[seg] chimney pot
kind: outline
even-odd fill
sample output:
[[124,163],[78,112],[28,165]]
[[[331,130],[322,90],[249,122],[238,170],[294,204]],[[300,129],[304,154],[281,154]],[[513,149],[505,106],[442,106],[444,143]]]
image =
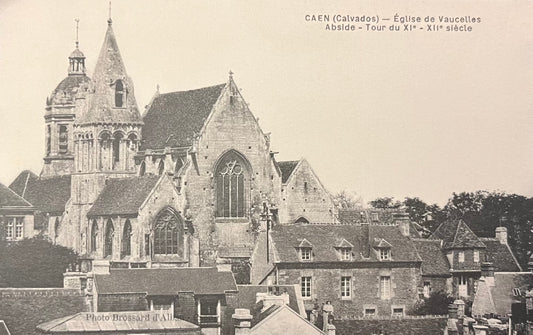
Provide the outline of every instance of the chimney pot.
[[494,266],[492,262],[483,262],[481,265],[481,276],[484,277],[494,277]]
[[449,304],[448,309],[449,319],[457,319],[457,313],[458,309],[457,305],[453,304]]
[[235,335],[242,335],[249,334],[251,326],[251,321],[253,317],[252,316],[249,309],[237,308],[232,316],[232,318],[234,321],[235,331]]

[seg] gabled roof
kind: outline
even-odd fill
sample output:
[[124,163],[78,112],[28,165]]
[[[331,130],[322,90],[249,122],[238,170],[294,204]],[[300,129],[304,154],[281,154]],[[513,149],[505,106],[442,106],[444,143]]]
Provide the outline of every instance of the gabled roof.
[[373,243],[373,247],[376,248],[391,248],[392,246],[389,242],[382,238],[375,238]]
[[112,269],[109,274],[95,276],[97,294],[137,293],[144,293],[148,295],[176,295],[180,292],[191,292],[195,294],[223,294],[227,292],[233,292],[237,290],[234,278],[232,272],[227,272],[219,271],[215,268],[181,268],[163,269],[152,268],[148,269]]
[[31,209],[32,207],[30,203],[17,194],[12,190],[6,186],[0,183],[0,209],[3,207],[19,207]]
[[188,91],[174,92],[159,95],[154,98],[144,116],[143,138],[141,150],[152,149],[161,149],[167,147],[182,147],[192,145],[194,139],[198,135],[226,84],[222,84]]
[[36,328],[46,333],[63,333],[110,332],[120,331],[120,333],[127,332],[135,332],[157,330],[165,332],[174,331],[185,330],[189,331],[198,330],[197,334],[200,334],[200,327],[192,323],[176,318],[170,319],[167,315],[162,312],[154,311],[128,311],[126,312],[101,312],[79,313],[66,317],[57,319],[40,324]]
[[474,313],[483,315],[493,313],[503,316],[511,313],[511,307],[512,303],[521,301],[521,298],[514,295],[513,289],[519,289],[521,293],[530,289],[533,284],[533,273],[529,272],[495,272],[493,280],[493,285],[490,284],[490,280],[484,277],[480,278],[478,285],[472,308]]
[[66,203],[70,199],[71,183],[71,175],[35,178],[31,172],[25,171],[18,176],[11,185],[12,189],[26,200],[37,209],[43,212],[50,213],[60,214],[64,212]]
[[443,221],[431,236],[432,239],[441,239],[444,241],[443,246],[444,249],[459,248],[485,248],[486,246],[472,230],[468,226],[462,219]]
[[109,179],[106,185],[87,214],[87,216],[122,215],[134,215],[138,214],[139,208],[154,188],[158,181],[162,177],[154,175],[146,175],[126,178]]
[[492,262],[496,271],[501,272],[515,272],[522,271],[521,267],[511,250],[508,244],[502,244],[498,239],[494,238],[479,238],[486,246],[485,254],[487,258],[485,261]]
[[394,261],[407,261],[420,262],[421,260],[410,238],[403,236],[397,226],[347,225],[315,225],[278,225],[271,231],[272,243],[276,257],[275,262],[286,263],[295,263],[300,261],[297,249],[303,239],[307,240],[313,247],[313,262],[339,262],[336,249],[340,240],[345,239],[354,246],[352,250],[354,262],[360,262],[379,261],[376,253],[369,251],[375,238],[383,238],[391,244],[391,253]]
[[299,248],[312,248],[313,246],[308,240],[304,238],[305,239],[302,239],[298,245]]
[[290,176],[296,167],[298,165],[299,161],[279,161],[278,164],[280,171],[281,171],[282,183],[286,183],[288,180]]
[[286,305],[282,306],[278,306],[274,305],[263,312],[253,321],[253,325],[250,331],[250,335],[268,335],[297,334],[311,334],[324,335],[324,333],[314,325]]
[[353,248],[354,246],[353,244],[349,242],[345,239],[343,238],[341,242],[337,245],[337,248]]
[[422,264],[421,268],[422,272],[422,275],[429,276],[450,276],[450,268],[447,259],[442,251],[441,246],[441,240],[422,239],[421,238],[417,239],[413,239],[414,244],[422,260]]
[[29,170],[24,170],[17,176],[9,186],[9,188],[16,192],[20,196],[24,197],[25,191],[27,187],[28,180],[32,179],[38,179],[39,177],[31,171]]

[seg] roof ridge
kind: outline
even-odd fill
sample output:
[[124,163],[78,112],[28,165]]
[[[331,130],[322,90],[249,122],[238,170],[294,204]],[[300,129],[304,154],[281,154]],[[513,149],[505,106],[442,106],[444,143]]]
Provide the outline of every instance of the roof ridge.
[[224,82],[223,84],[219,84],[202,87],[194,89],[185,90],[179,91],[175,91],[163,93],[158,93],[160,94],[156,97],[155,97],[156,99],[162,96],[167,95],[178,93],[184,93],[196,91],[204,89],[212,88],[226,85]]

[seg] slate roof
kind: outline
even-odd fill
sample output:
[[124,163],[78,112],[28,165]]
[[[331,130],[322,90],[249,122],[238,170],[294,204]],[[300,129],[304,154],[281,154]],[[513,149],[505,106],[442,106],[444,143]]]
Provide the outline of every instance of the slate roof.
[[441,240],[419,239],[413,239],[414,244],[422,260],[422,264],[421,268],[422,272],[422,275],[429,276],[450,276],[449,267],[448,261],[441,249]]
[[280,169],[282,178],[282,183],[286,183],[288,180],[290,176],[296,167],[298,165],[299,161],[280,161],[279,160],[278,165]]
[[192,323],[179,319],[167,319],[165,313],[154,311],[130,311],[126,312],[105,312],[79,313],[43,323],[37,326],[38,329],[46,333],[73,333],[100,332],[109,332],[120,331],[120,333],[132,331],[137,333],[143,331],[157,330],[165,332],[183,330],[188,330],[188,335],[192,331],[197,330],[197,334],[201,334],[200,327]]
[[35,327],[44,322],[63,317],[76,313],[88,311],[89,306],[85,302],[85,296],[80,290],[60,289],[0,289],[0,316],[4,320],[12,335],[42,335]]
[[144,123],[141,150],[152,149],[161,149],[167,147],[177,147],[190,146],[195,137],[199,133],[226,84],[221,84],[214,86],[187,91],[176,92],[161,94],[155,97],[151,103],[143,118]]
[[298,247],[305,238],[312,246],[312,262],[340,262],[335,248],[345,239],[354,246],[352,250],[353,261],[357,262],[378,261],[377,252],[372,252],[373,241],[378,238],[386,240],[391,246],[392,261],[408,261],[421,262],[412,240],[402,235],[397,226],[381,226],[363,225],[359,226],[349,225],[306,225],[300,226],[295,225],[291,226],[277,226],[271,232],[272,240],[277,262],[299,262]]
[[21,172],[9,186],[10,190],[11,188],[16,193],[21,196],[25,196],[24,195],[27,185],[27,180],[30,179],[38,179],[39,177],[31,171],[29,170],[25,170]]
[[515,297],[513,293],[513,289],[518,288],[522,294],[526,291],[533,288],[533,273],[529,272],[496,272],[494,275],[494,286],[488,285],[486,277],[482,277],[479,282],[472,308],[474,313],[483,314],[495,313],[499,315],[504,316],[511,312],[512,303],[516,302],[520,302],[520,297]]
[[0,335],[11,335],[9,329],[8,330],[7,326],[3,320],[0,320]]
[[196,295],[201,294],[223,294],[226,292],[236,291],[237,287],[232,273],[219,271],[215,268],[184,268],[162,269],[151,268],[151,269],[112,269],[109,274],[95,276],[95,283],[98,294],[135,293],[145,293],[148,295],[176,295],[180,292],[192,292]]
[[23,207],[32,208],[31,204],[27,202],[27,201],[17,194],[12,190],[6,186],[0,183],[0,208],[5,207]]
[[508,244],[502,244],[498,239],[494,238],[479,238],[486,246],[485,254],[487,258],[485,261],[492,262],[497,272],[517,272],[523,270],[514,256]]
[[74,75],[70,75],[63,79],[57,86],[51,94],[50,101],[55,103],[59,102],[65,104],[67,103],[70,104],[74,103],[74,99],[77,92],[82,84],[88,83],[92,80],[84,74],[76,74]]
[[87,214],[87,216],[122,215],[136,215],[140,207],[149,194],[154,188],[160,177],[155,175],[140,176],[125,178],[109,179],[106,185]]
[[401,318],[381,319],[377,318],[367,319],[345,320],[334,320],[333,323],[336,327],[336,335],[367,335],[371,334],[398,335],[442,335],[447,324],[447,317],[428,318]]
[[452,220],[446,221],[439,225],[439,226],[431,236],[432,239],[441,239],[444,241],[443,246],[444,249],[459,248],[485,248],[486,246],[472,230],[468,226],[462,219],[457,220]]
[[60,214],[65,211],[65,205],[70,198],[71,184],[71,175],[48,177],[37,177],[28,171],[24,171],[14,180],[10,187],[13,190],[41,212]]

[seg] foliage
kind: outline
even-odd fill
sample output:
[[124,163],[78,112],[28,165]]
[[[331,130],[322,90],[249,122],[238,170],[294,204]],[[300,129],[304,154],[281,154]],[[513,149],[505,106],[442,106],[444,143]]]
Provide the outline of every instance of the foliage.
[[401,202],[394,200],[394,198],[390,197],[381,197],[369,202],[370,206],[377,209],[393,209],[398,208],[401,206]]
[[0,286],[5,287],[30,287],[34,288],[49,287],[63,287],[63,274],[68,266],[76,262],[77,256],[75,252],[70,249],[54,244],[41,237],[35,237],[30,239],[26,239],[16,242],[12,242],[0,241]]
[[338,209],[359,209],[363,207],[363,202],[361,197],[354,192],[350,192],[346,190],[342,190],[342,191],[337,193],[333,196],[333,200],[335,205]]
[[444,315],[448,313],[448,305],[454,303],[454,298],[442,291],[441,291],[431,293],[429,297],[422,300],[417,303],[414,308],[413,313],[416,315]]

